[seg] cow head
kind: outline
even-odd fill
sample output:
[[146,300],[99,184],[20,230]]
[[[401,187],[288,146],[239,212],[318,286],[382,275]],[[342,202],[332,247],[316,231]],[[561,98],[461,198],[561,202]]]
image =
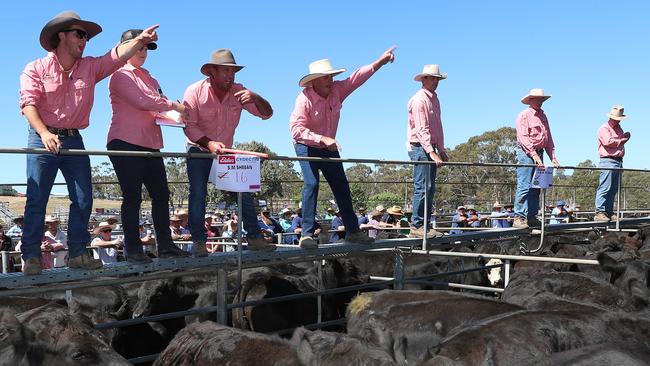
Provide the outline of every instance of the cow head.
[[[492,286],[496,287],[500,284],[503,284],[502,271],[502,267],[495,267],[487,269],[488,275],[488,280]],[[503,264],[502,260],[493,258],[486,263],[486,266],[499,265]]]

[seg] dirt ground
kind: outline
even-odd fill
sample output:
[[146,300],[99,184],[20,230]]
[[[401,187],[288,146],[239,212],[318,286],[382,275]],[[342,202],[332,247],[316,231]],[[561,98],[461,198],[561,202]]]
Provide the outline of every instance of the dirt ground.
[[[59,212],[67,212],[70,204],[69,198],[57,196],[50,196],[46,211],[46,214],[55,214]],[[26,198],[24,197],[0,196],[0,202],[9,202],[9,206],[12,211],[18,214],[23,214]],[[93,211],[94,213],[96,208],[113,209],[119,210],[121,205],[122,201],[112,200],[103,200],[95,199],[93,203]],[[142,202],[142,209],[146,210],[150,210],[151,208],[150,202]]]

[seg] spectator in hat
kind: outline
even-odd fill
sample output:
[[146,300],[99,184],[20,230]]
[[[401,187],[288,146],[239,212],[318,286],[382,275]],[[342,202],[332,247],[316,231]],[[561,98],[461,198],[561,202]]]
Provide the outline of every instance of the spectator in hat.
[[98,236],[92,240],[90,245],[95,248],[93,251],[94,258],[100,260],[104,264],[115,263],[119,260],[117,258],[119,253],[118,249],[122,248],[123,241],[120,238],[112,239],[112,231],[115,226],[107,222],[102,222],[94,229],[93,233]]
[[280,218],[279,222],[283,231],[284,232],[288,232],[291,226],[292,220],[292,210],[288,208],[285,208],[281,210],[280,214]]
[[275,219],[271,217],[270,210],[267,208],[263,208],[261,211],[260,218],[258,222],[259,229],[263,231],[264,238],[269,242],[278,243],[276,234],[284,232],[281,225]]
[[[309,66],[309,73],[299,81],[299,86],[304,88],[297,97],[294,110],[291,115],[289,124],[297,157],[340,158],[340,144],[336,141],[336,136],[342,104],[346,98],[366,81],[385,64],[394,60],[394,47],[386,51],[371,65],[363,66],[346,79],[341,81],[334,81],[334,76],[342,73],[346,69],[334,69],[328,59],[312,62]],[[341,213],[345,228],[347,241],[366,244],[371,244],[374,240],[359,230],[358,221],[353,209],[349,184],[342,163],[311,161],[299,161],[303,175],[304,183],[302,194],[302,201],[304,212],[304,220],[300,246],[306,249],[317,249],[317,243],[312,237],[315,231],[319,178],[319,172],[322,172],[331,189]]]
[[324,215],[324,220],[328,220],[329,221],[333,220],[336,216],[335,213],[335,209],[332,207],[327,207],[325,217]]
[[[624,132],[619,123],[627,118],[624,111],[624,107],[619,105],[614,105],[608,115],[609,120],[598,129],[598,149],[600,160],[599,167],[604,168],[622,168],[623,160],[625,153],[625,149],[624,145],[628,142],[631,136],[630,132]],[[618,219],[613,210],[614,201],[618,190],[621,171],[617,170],[602,170],[600,176],[599,185],[596,194],[596,199],[595,204],[596,210],[595,221],[601,221],[605,222]]]
[[204,217],[204,227],[206,231],[207,238],[212,238],[220,236],[218,230],[215,225],[214,227],[212,224],[213,218],[211,214],[205,214]]
[[346,239],[345,238],[345,230],[344,223],[341,217],[341,213],[338,209],[334,213],[334,217],[331,222],[331,227],[330,231],[334,231],[330,233],[329,240],[332,243]]
[[360,227],[361,230],[364,230],[361,228],[361,224],[362,225],[368,224],[369,220],[365,207],[360,207],[358,210],[358,223]]
[[556,205],[551,212],[551,217],[550,224],[554,224],[567,223],[569,220],[569,214],[566,208],[565,209],[566,204],[564,200],[558,200]]
[[[444,136],[441,118],[440,104],[436,92],[439,82],[447,78],[447,74],[441,74],[438,65],[425,65],[422,72],[415,76],[414,80],[421,82],[421,87],[408,102],[407,144],[408,154],[411,161],[430,161],[436,164],[413,164],[413,173],[414,189],[412,201],[413,210],[412,225],[410,232],[410,237],[423,237],[425,231],[429,229],[424,227],[425,210],[428,214],[432,213],[435,190],[435,180],[437,172],[437,168],[442,166],[444,161],[448,161],[444,143]],[[442,236],[442,234],[431,228],[426,235],[430,237]]]
[[2,225],[0,225],[0,251],[8,251],[12,250],[12,242],[10,237],[8,237]]
[[7,236],[12,237],[18,238],[22,236],[23,232],[24,222],[24,216],[22,215],[18,215],[20,216],[16,216],[13,220],[14,225],[7,231]]
[[504,205],[502,205],[498,201],[493,204],[492,211],[489,216],[489,219],[491,219],[491,228],[505,228],[510,227],[508,224],[508,218],[510,214],[502,210]]
[[[107,150],[159,152],[163,145],[161,128],[154,122],[161,112],[174,111],[185,115],[187,111],[184,104],[166,98],[158,82],[143,66],[148,57],[149,51],[156,50],[158,46],[154,41],[140,46],[135,54],[119,69],[110,77],[109,90],[113,114],[107,138]],[[121,215],[125,241],[126,260],[131,263],[148,263],[152,260],[142,252],[139,223],[143,183],[152,201],[152,217],[157,229],[157,253],[160,258],[185,257],[189,254],[175,246],[169,233],[165,228],[169,225],[169,190],[163,157],[110,156],[123,196]],[[120,44],[132,42],[143,33],[143,29],[130,29],[122,33]]]
[[[142,47],[157,40],[157,25],[147,28],[130,42],[118,45],[101,57],[82,57],[88,41],[103,30],[98,24],[81,19],[77,13],[66,11],[57,15],[42,28],[40,35],[40,44],[48,52],[47,56],[28,63],[20,77],[20,107],[29,124],[28,137],[28,148],[43,148],[55,153],[62,149],[85,149],[79,130],[87,128],[94,99],[95,85],[118,69]],[[41,273],[39,246],[42,238],[45,212],[52,185],[60,169],[68,186],[74,188],[69,195],[71,201],[68,225],[69,267],[91,270],[101,268],[101,261],[88,257],[85,246],[91,241],[87,226],[92,208],[92,191],[90,161],[89,156],[46,154],[27,154],[27,201],[25,207],[25,226],[22,239],[23,245],[24,273],[30,275]]]
[[[150,257],[155,257],[154,254],[156,246],[156,240],[154,235],[152,231],[147,229],[146,226],[149,222],[145,220],[140,220],[138,229],[139,233],[140,243],[142,246],[142,250],[144,254]],[[160,255],[160,253],[157,254]]]
[[467,216],[467,226],[470,227],[477,228],[481,227],[481,223],[486,220],[487,220],[488,217],[479,215],[474,205],[468,205],[466,206]]
[[513,226],[517,228],[527,228],[531,226],[540,226],[541,222],[536,217],[539,210],[539,189],[530,188],[535,169],[544,169],[543,156],[544,150],[552,160],[552,164],[556,167],[560,166],[555,153],[555,147],[547,118],[541,106],[551,96],[545,94],[543,89],[532,89],[520,102],[529,106],[518,115],[516,122],[517,139],[520,149],[517,150],[518,163],[522,165],[536,165],[536,167],[517,167],[517,187],[515,195],[515,218]]
[[191,236],[190,234],[183,234],[181,228],[182,218],[177,215],[172,215],[169,219],[170,225],[169,227],[172,240],[177,241],[175,240],[182,241],[186,241],[190,240]]
[[367,230],[369,237],[376,239],[378,234],[378,229],[380,225],[380,221],[383,215],[381,211],[374,210],[368,215],[370,220],[367,224],[361,224],[359,229]]
[[[466,212],[466,207],[462,205],[457,207],[456,214],[452,217],[452,221],[451,228],[458,228],[467,227],[468,220],[468,216]],[[464,230],[450,230],[449,234],[452,235],[458,234],[462,234]]]
[[53,264],[54,268],[66,267],[68,258],[67,235],[59,228],[60,220],[56,217],[52,215],[47,215],[45,219],[45,225],[46,229],[43,238],[43,242],[47,242],[51,251]]
[[[231,51],[227,49],[213,51],[209,62],[202,65],[200,70],[207,78],[190,85],[185,92],[184,101],[189,107],[189,114],[184,131],[191,145],[188,152],[208,152],[214,154],[221,152],[221,149],[232,147],[235,130],[239,122],[242,109],[257,117],[266,120],[274,114],[270,103],[258,94],[235,82],[236,73],[243,69],[243,65],[237,64]],[[202,222],[205,211],[208,178],[212,165],[212,159],[187,158],[187,167],[190,189],[189,198],[190,226],[194,243],[194,256],[207,256],[205,243],[206,235]],[[248,234],[248,250],[274,250],[275,246],[266,242],[257,230],[258,222],[251,193],[243,193],[242,206],[244,228]]]
[[404,215],[401,206],[394,205],[386,210],[386,213],[382,217],[380,223],[380,227],[387,228],[395,228],[400,227],[400,221]]

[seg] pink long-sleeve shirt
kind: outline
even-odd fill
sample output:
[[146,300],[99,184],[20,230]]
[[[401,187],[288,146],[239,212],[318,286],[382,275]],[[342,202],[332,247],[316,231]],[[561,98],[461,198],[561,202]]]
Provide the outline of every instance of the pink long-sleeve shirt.
[[20,108],[31,105],[36,107],[44,124],[49,127],[83,129],[89,125],[89,118],[94,100],[94,88],[97,83],[111,74],[125,64],[118,57],[117,48],[114,48],[102,57],[84,57],[75,62],[68,76],[64,74],[63,69],[55,53],[49,52],[46,57],[28,63],[20,77]]
[[185,135],[192,144],[203,137],[207,137],[212,141],[222,142],[227,148],[232,147],[235,130],[239,123],[242,109],[262,119],[269,119],[271,115],[263,115],[253,102],[242,105],[234,94],[246,88],[242,84],[234,83],[222,101],[217,98],[212,89],[209,79],[207,78],[191,85],[187,88],[184,97],[184,101],[189,107],[189,118],[186,122]]
[[621,158],[625,156],[624,139],[624,132],[619,123],[613,123],[609,120],[598,129],[598,151],[600,157],[616,157]]
[[296,100],[295,107],[291,115],[289,124],[291,135],[295,142],[318,148],[325,148],[326,146],[320,142],[323,135],[335,139],[343,101],[355,90],[359,87],[373,75],[374,71],[371,65],[367,65],[360,68],[350,75],[347,79],[334,82],[330,93],[327,98],[323,98],[314,91],[312,87],[306,87],[298,96]]
[[171,110],[173,106],[171,101],[164,96],[157,80],[144,68],[137,68],[127,63],[111,76],[109,84],[110,97],[113,113],[108,135],[107,142],[117,139],[136,145],[153,149],[162,149],[163,141],[160,126],[155,124],[156,113]]
[[538,155],[536,151],[544,149],[550,158],[555,158],[554,144],[547,118],[542,109],[536,110],[532,108],[527,108],[518,115],[516,122],[517,141],[527,155],[533,157]]
[[407,137],[409,143],[419,143],[428,154],[434,151],[434,145],[440,153],[445,153],[443,129],[441,119],[441,113],[439,101],[436,93],[423,88],[418,91],[408,102],[408,114]]

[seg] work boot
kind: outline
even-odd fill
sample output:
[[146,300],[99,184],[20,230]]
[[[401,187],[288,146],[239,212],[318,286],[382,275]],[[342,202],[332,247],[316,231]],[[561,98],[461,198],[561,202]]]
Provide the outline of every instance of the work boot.
[[195,257],[206,257],[209,255],[208,254],[205,241],[195,241],[193,242],[192,251],[192,256]]
[[183,250],[182,250],[175,245],[173,244],[160,248],[158,248],[158,257],[163,258],[172,258],[187,257],[191,256],[191,254]]
[[24,275],[29,276],[42,274],[42,269],[41,265],[40,260],[39,258],[28,258],[24,263],[22,270]]
[[345,241],[348,242],[362,244],[372,244],[375,240],[376,239],[370,237],[365,233],[361,231],[355,231],[357,232],[350,233],[346,233]]
[[538,219],[535,217],[530,217],[529,219],[528,217],[527,224],[531,227],[540,227],[542,226],[542,222]]
[[608,217],[610,217],[610,221],[613,222],[619,221],[619,218],[617,214],[612,214]]
[[152,262],[152,259],[141,252],[135,252],[137,253],[127,255],[126,259],[129,264],[147,264]]
[[[410,231],[409,236],[411,238],[423,238],[424,234],[424,227],[420,227],[418,228],[414,227],[410,227]],[[435,238],[442,237],[444,234],[441,232],[439,232],[434,229],[429,229],[427,233],[427,237],[430,238]]]
[[262,237],[257,237],[255,238],[248,238],[247,243],[247,249],[253,251],[272,251],[276,249],[276,245],[274,244],[269,243]]
[[103,266],[102,261],[98,259],[92,258],[86,253],[83,253],[82,255],[68,259],[68,268],[73,268],[91,270],[101,269]]
[[604,222],[608,222],[612,219],[604,212],[598,212],[594,217],[594,221]]
[[528,223],[527,222],[524,218],[518,216],[514,218],[513,226],[514,228],[523,229],[528,229],[529,227]]
[[302,249],[309,250],[314,249],[318,249],[319,247],[315,240],[310,236],[302,236],[299,241],[299,245]]

